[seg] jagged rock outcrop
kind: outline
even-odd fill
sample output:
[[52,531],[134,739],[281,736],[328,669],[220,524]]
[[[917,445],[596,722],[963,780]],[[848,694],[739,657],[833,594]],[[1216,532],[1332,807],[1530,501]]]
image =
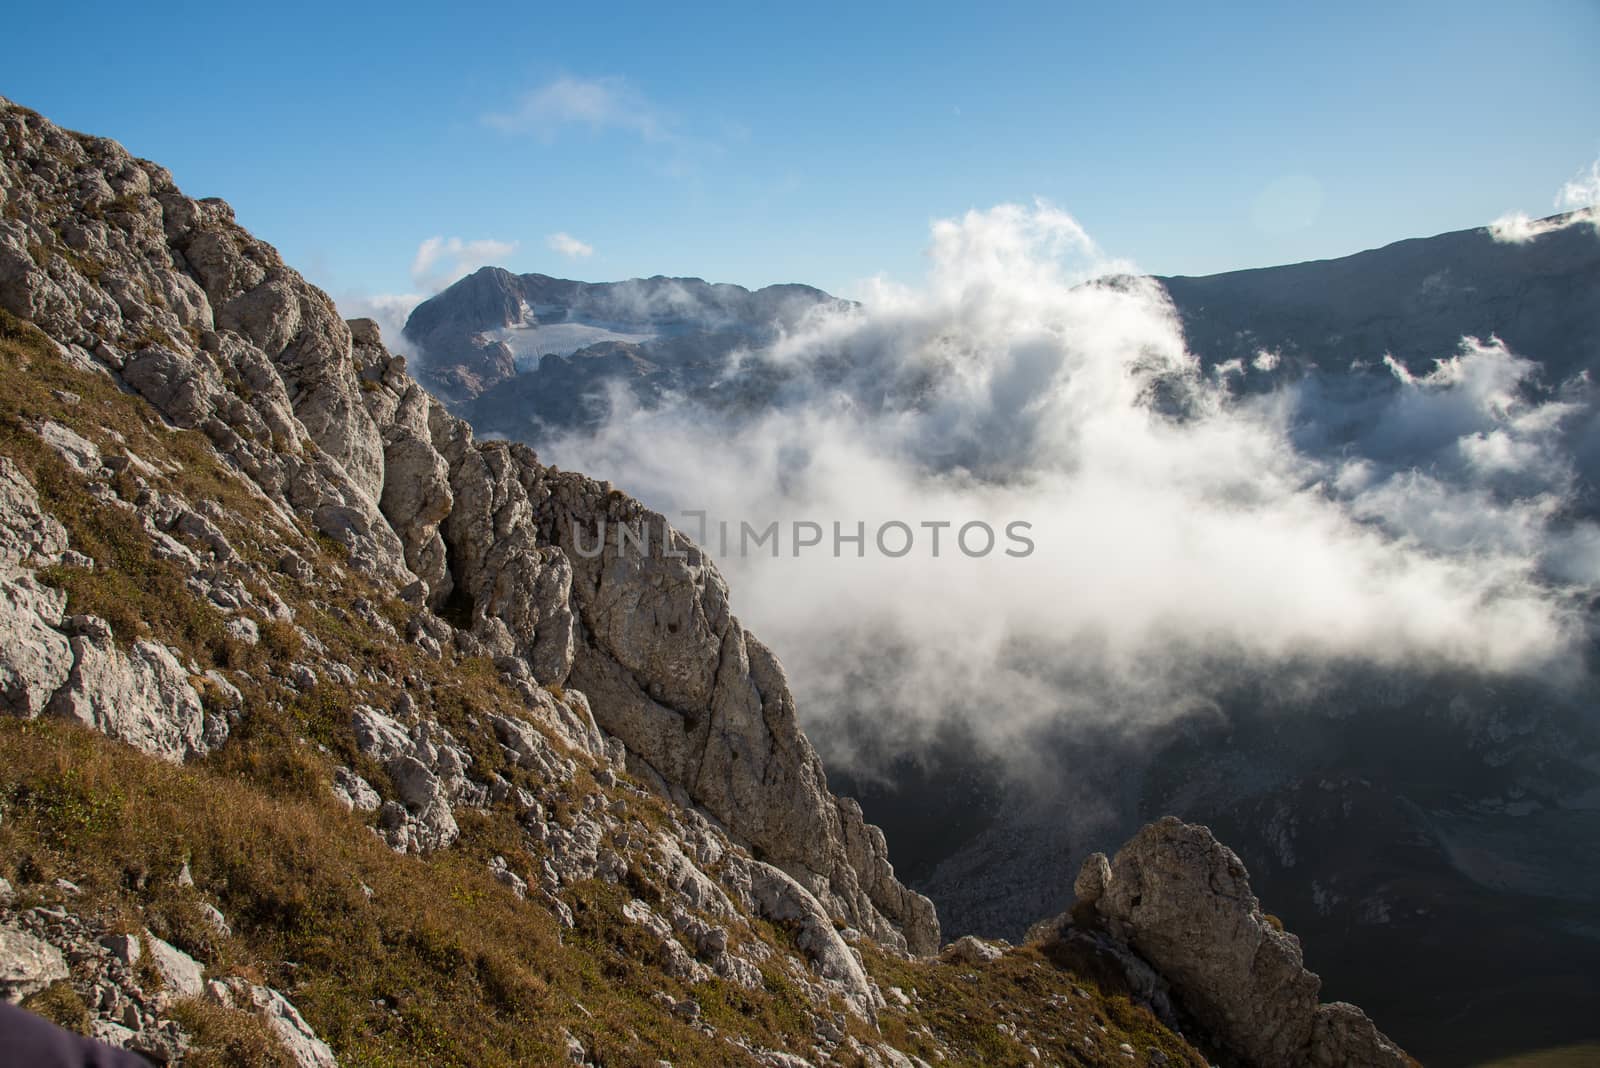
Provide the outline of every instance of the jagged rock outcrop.
[[[43,583],[26,564],[41,565],[58,563],[68,551],[66,529],[41,509],[35,489],[9,459],[0,459],[0,526],[7,536],[0,550],[0,710],[26,718],[49,714],[76,720],[155,755],[179,760],[209,751],[227,737],[226,721],[206,715],[187,673],[169,648],[155,642],[139,641],[125,652],[116,646],[107,622],[90,616],[65,617],[66,593]],[[53,446],[72,443],[57,433],[46,439]],[[72,454],[88,457],[88,449],[72,447]],[[91,465],[98,471],[99,459],[96,449]]]
[[527,447],[494,441],[475,446],[466,425],[439,411],[432,420],[439,448],[449,463],[449,478],[456,503],[442,525],[454,579],[455,613],[446,613],[471,631],[492,654],[522,656],[539,683],[560,685],[567,679],[574,651],[574,618],[569,602],[572,570],[565,554],[541,540],[534,513],[535,502],[544,495],[544,470]]
[[1087,859],[1076,882],[1075,919],[1091,915],[1115,938],[1147,961],[1168,984],[1182,1011],[1192,1017],[1222,1052],[1249,1068],[1301,1068],[1306,1065],[1361,1065],[1370,1068],[1404,1068],[1413,1062],[1356,1007],[1341,1003],[1319,1005],[1320,978],[1305,968],[1299,940],[1269,920],[1250,888],[1248,873],[1238,857],[1214,838],[1209,829],[1169,817],[1144,828],[1109,860],[1098,852]]
[[820,975],[840,985],[851,1003],[865,1014],[883,1003],[881,994],[867,976],[861,963],[834,927],[830,917],[816,898],[788,874],[768,864],[753,861],[749,866],[751,894],[761,915],[771,920],[795,925],[798,931],[797,943],[810,957]]
[[29,718],[40,714],[72,669],[73,656],[66,636],[57,629],[67,600],[61,592],[43,585],[21,564],[45,564],[57,561],[67,546],[67,534],[59,522],[41,510],[34,487],[8,458],[0,457],[0,711]]
[[[599,764],[625,761],[670,795],[710,813],[736,839],[801,883],[832,917],[896,948],[931,954],[939,944],[932,906],[895,879],[882,835],[828,791],[818,758],[796,723],[792,698],[777,659],[730,615],[722,577],[679,533],[669,535],[679,557],[663,557],[662,521],[648,553],[612,546],[593,559],[581,556],[571,534],[611,519],[647,517],[637,503],[579,476],[547,470],[527,447],[480,441],[411,379],[370,321],[342,322],[330,300],[237,224],[224,201],[186,198],[161,166],[133,158],[114,142],[65,132],[22,108],[0,102],[0,308],[43,329],[65,361],[111,378],[149,402],[171,426],[195,430],[257,492],[262,520],[276,530],[278,569],[309,583],[307,531],[338,544],[348,564],[414,609],[403,636],[429,652],[488,656],[523,694],[530,714]],[[8,712],[69,714],[166,756],[193,755],[222,740],[224,721],[204,716],[185,664],[155,641],[120,650],[100,624],[62,622],[63,599],[27,574],[27,561],[69,551],[11,472],[0,472],[0,505],[18,536],[0,574],[0,634],[0,688]],[[294,612],[263,588],[206,508],[157,490],[138,458],[83,446],[47,428],[35,430],[108,506],[125,510],[161,553],[192,572],[192,590],[231,615],[228,632],[243,642],[259,642],[262,622],[290,623]],[[451,807],[505,796],[502,786],[448,765],[453,747],[422,720],[367,738],[389,779],[378,823],[395,846],[421,851],[453,841]],[[294,664],[290,681],[303,688],[358,679],[350,664]],[[586,871],[601,851],[575,832],[572,871]],[[396,629],[368,604],[366,624]],[[369,797],[347,780],[350,804]]]
[[36,490],[9,458],[0,456],[0,567],[14,567],[28,561],[46,563],[55,561],[67,547],[68,540],[66,531],[58,521],[40,508]]
[[6,573],[0,568],[0,711],[29,718],[41,714],[72,671],[74,657],[68,638],[57,628],[67,601],[63,592],[43,585],[29,572]]

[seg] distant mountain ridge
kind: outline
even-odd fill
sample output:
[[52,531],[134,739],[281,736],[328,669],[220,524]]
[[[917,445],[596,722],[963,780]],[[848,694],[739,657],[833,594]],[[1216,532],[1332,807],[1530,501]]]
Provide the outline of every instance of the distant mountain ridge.
[[[1241,371],[1231,380],[1236,390],[1259,391],[1313,373],[1357,381],[1362,389],[1388,389],[1395,383],[1383,361],[1389,355],[1416,375],[1456,352],[1463,336],[1499,339],[1518,355],[1541,364],[1545,386],[1555,386],[1581,372],[1600,370],[1600,301],[1584,298],[1600,291],[1600,245],[1587,225],[1556,228],[1526,242],[1500,241],[1488,226],[1407,240],[1343,257],[1200,276],[1155,276],[1176,307],[1190,351],[1212,372]],[[721,412],[756,412],[777,401],[793,369],[776,366],[760,350],[819,311],[852,306],[814,287],[790,283],[751,290],[735,285],[661,276],[595,284],[486,266],[419,305],[406,323],[404,337],[416,349],[418,377],[481,431],[536,443],[551,431],[591,430],[605,420],[615,385],[647,407],[671,392]],[[848,375],[848,359],[819,370],[825,377]],[[728,356],[742,349],[753,354],[729,374]]]
[[[407,320],[403,335],[418,349],[423,377],[446,399],[457,402],[472,401],[523,371],[538,376],[544,357],[568,357],[602,345],[622,346],[635,363],[674,363],[673,354],[721,355],[737,344],[759,344],[770,340],[776,330],[793,326],[813,308],[844,303],[817,288],[795,284],[772,285],[754,291],[732,284],[663,276],[593,284],[536,274],[517,275],[498,267],[484,267],[419,305]],[[599,377],[610,377],[627,369],[611,361],[594,368]]]
[[[1315,365],[1329,371],[1348,369],[1353,362],[1375,363],[1390,354],[1417,373],[1430,369],[1432,360],[1452,353],[1463,335],[1501,338],[1515,353],[1540,362],[1553,381],[1600,365],[1600,255],[1600,244],[1590,226],[1573,224],[1524,242],[1498,241],[1488,226],[1407,240],[1337,258],[1202,276],[1158,277],[1178,309],[1190,349],[1210,368],[1235,359],[1250,363],[1262,350],[1279,356],[1279,374],[1295,374]],[[1558,215],[1547,222],[1570,221]]]

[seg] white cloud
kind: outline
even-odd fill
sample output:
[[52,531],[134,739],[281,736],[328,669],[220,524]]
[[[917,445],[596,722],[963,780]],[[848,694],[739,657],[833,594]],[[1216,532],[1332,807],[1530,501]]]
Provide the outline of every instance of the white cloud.
[[441,290],[460,278],[480,267],[503,262],[518,246],[517,242],[484,239],[467,241],[457,237],[434,236],[423,240],[419,246],[411,267],[411,276],[414,286],[431,293]]
[[585,78],[562,76],[539,88],[523,95],[510,111],[485,115],[483,122],[508,133],[531,133],[551,140],[565,126],[584,126],[596,131],[613,129],[631,133],[646,141],[658,142],[672,139],[669,123],[646,98],[621,77]]
[[1489,229],[1495,240],[1507,243],[1525,243],[1545,234],[1577,225],[1591,224],[1600,235],[1600,160],[1595,160],[1586,172],[1581,172],[1562,186],[1553,202],[1558,211],[1568,214],[1558,218],[1534,219],[1522,212],[1508,213],[1491,223]]
[[[672,516],[684,508],[754,524],[956,521],[1031,522],[1038,549],[1027,559],[816,554],[720,558],[741,615],[783,659],[809,719],[871,708],[882,722],[923,724],[957,712],[996,747],[1052,722],[1147,723],[1178,715],[1219,690],[1218,665],[1441,665],[1495,672],[1569,664],[1580,588],[1550,584],[1600,580],[1600,531],[1567,510],[1575,475],[1560,436],[1581,411],[1566,400],[1531,403],[1516,388],[1533,370],[1496,342],[1470,342],[1425,376],[1369,374],[1370,392],[1351,398],[1305,386],[1237,398],[1187,353],[1179,319],[1161,287],[1106,259],[1071,216],[1044,205],[1002,207],[934,224],[928,283],[919,288],[873,283],[861,307],[821,315],[764,355],[785,365],[786,401],[736,422],[681,400],[644,412],[620,404],[598,434],[540,443],[546,458],[615,482]],[[1306,422],[1357,426],[1355,439],[1311,447],[1297,437]]]
[[595,248],[565,232],[556,232],[547,237],[547,244],[550,249],[570,259],[577,259],[591,257]]

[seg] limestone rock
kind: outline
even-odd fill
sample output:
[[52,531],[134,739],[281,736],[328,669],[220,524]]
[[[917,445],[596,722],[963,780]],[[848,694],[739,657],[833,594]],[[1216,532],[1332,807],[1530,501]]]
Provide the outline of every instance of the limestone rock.
[[450,459],[450,482],[456,503],[441,528],[450,551],[457,614],[491,654],[515,654],[527,660],[538,682],[557,685],[565,682],[575,653],[574,616],[569,602],[573,568],[564,553],[543,543],[534,515],[534,495],[541,495],[541,470],[530,450],[503,442],[488,442],[472,447],[462,425],[453,425],[441,451]]
[[[380,806],[379,828],[393,849],[402,852],[429,852],[449,846],[460,834],[450,806],[467,788],[466,768],[471,758],[442,727],[424,723],[409,731],[393,718],[372,707],[362,705],[354,710],[351,723],[359,751],[384,765],[399,799]],[[355,803],[359,792],[363,803],[371,801],[355,782],[347,780],[342,784]]]
[[529,723],[508,717],[496,715],[490,717],[490,724],[508,755],[518,766],[539,771],[548,781],[566,781],[571,778],[574,768],[571,761],[557,753],[545,739],[542,733]]
[[30,572],[12,571],[0,565],[0,712],[32,719],[43,712],[72,670],[74,658],[67,637],[55,629],[65,605],[65,595],[40,584]]
[[83,475],[98,475],[102,466],[102,460],[99,448],[95,444],[69,428],[55,421],[46,421],[37,428],[38,436],[69,465]]
[[1414,1063],[1397,1045],[1380,1031],[1361,1009],[1346,1002],[1333,1002],[1318,1006],[1314,1020],[1309,1064],[1316,1068],[1344,1068],[1348,1066],[1391,1066],[1410,1065]]
[[199,996],[205,989],[204,966],[186,953],[163,940],[147,934],[145,940],[150,960],[163,981],[163,991],[178,998]]
[[217,739],[215,726],[209,741],[204,708],[186,673],[170,650],[157,642],[139,641],[125,654],[113,642],[109,625],[91,616],[78,619],[71,647],[75,660],[66,684],[49,703],[49,713],[82,723],[163,759],[178,761],[206,752]]
[[440,525],[454,506],[449,464],[433,447],[429,436],[427,408],[431,402],[420,389],[412,385],[396,410],[396,422],[384,433],[386,476],[380,503],[381,510],[400,537],[408,566],[428,587],[431,604],[443,606],[453,587]]
[[541,517],[544,537],[563,548],[573,567],[572,594],[582,627],[571,680],[587,694],[600,725],[627,745],[631,769],[682,789],[739,837],[759,847],[769,860],[798,879],[835,914],[884,943],[926,955],[938,951],[938,927],[932,904],[896,880],[881,833],[864,822],[858,805],[832,796],[817,755],[799,728],[788,683],[777,658],[731,615],[725,581],[702,551],[658,515],[589,478],[545,473]]
[[1112,935],[1148,962],[1169,984],[1180,1006],[1220,1045],[1245,1064],[1259,1068],[1294,1068],[1305,1065],[1361,1064],[1377,1068],[1401,1068],[1411,1062],[1353,1006],[1318,1006],[1320,978],[1304,968],[1299,940],[1270,923],[1252,892],[1244,864],[1205,828],[1168,817],[1144,828],[1107,863],[1102,855],[1090,856],[1077,883],[1092,896],[1079,902],[1091,906]]
[[46,562],[54,560],[67,548],[67,533],[59,522],[41,509],[33,485],[9,458],[0,455],[0,566],[17,565],[32,560]]
[[1112,878],[1110,863],[1104,853],[1095,852],[1086,858],[1074,883],[1074,892],[1077,902],[1081,904],[1094,904],[1100,900]]
[[859,1013],[869,1016],[883,1003],[881,994],[849,947],[839,935],[826,911],[818,900],[795,880],[780,869],[759,861],[749,863],[751,893],[759,914],[768,919],[797,928],[796,942],[807,955],[819,975],[838,984],[847,1000]]
[[6,928],[0,928],[0,997],[16,1002],[57,982],[68,978],[70,973],[65,959],[61,952],[53,946],[31,935]]
[[945,947],[940,955],[942,960],[973,965],[989,963],[1000,958],[1004,951],[998,946],[971,935],[967,935]]
[[[733,899],[695,868],[713,863],[701,854],[748,846],[773,862],[830,917],[898,949],[933,954],[939,945],[932,905],[896,880],[881,834],[828,790],[819,760],[797,725],[793,700],[777,658],[731,617],[723,580],[702,553],[619,491],[544,467],[526,446],[479,440],[415,382],[369,321],[342,322],[330,300],[239,225],[225,202],[187,198],[159,166],[134,159],[112,142],[71,134],[1,102],[0,306],[52,337],[61,359],[111,378],[149,403],[171,425],[196,431],[260,504],[262,540],[237,530],[218,513],[173,498],[163,470],[80,425],[36,427],[109,507],[131,506],[155,553],[192,574],[191,588],[234,619],[233,634],[249,643],[249,619],[288,618],[247,575],[264,549],[294,581],[330,600],[330,574],[309,534],[332,538],[348,566],[412,611],[404,636],[434,656],[490,656],[529,713],[485,727],[540,779],[570,782],[579,763],[593,763],[594,781],[613,794],[633,788],[617,775],[624,763],[681,805],[707,810],[735,842],[687,849],[670,866],[677,893],[716,909]],[[155,642],[124,650],[87,622],[63,645],[60,598],[7,573],[0,627],[25,639],[0,646],[8,708],[32,715],[46,704],[166,756],[185,756],[219,743],[175,659]],[[377,826],[393,847],[414,851],[446,847],[457,835],[452,806],[487,804],[496,782],[470,779],[468,754],[422,712],[400,722],[374,710],[351,724],[364,750],[384,769],[383,798],[350,775],[334,787],[354,807],[378,804]],[[627,863],[601,840],[618,822],[607,811],[589,812],[571,829],[547,827],[532,795],[516,798],[526,831],[552,843],[548,881],[626,875]],[[4,567],[54,562],[67,550],[63,531],[42,513],[15,470],[0,470],[0,518],[8,535]],[[626,520],[654,524],[646,550],[585,552],[600,524]],[[291,682],[355,686],[358,674],[310,648]],[[379,630],[394,624],[369,608],[360,620]],[[743,982],[757,970],[745,962],[724,965]],[[74,256],[34,257],[65,242]],[[87,274],[70,266],[78,259],[104,268]]]
[[332,791],[336,800],[350,810],[363,812],[376,811],[382,804],[382,798],[364,778],[345,767],[337,767],[334,772]]

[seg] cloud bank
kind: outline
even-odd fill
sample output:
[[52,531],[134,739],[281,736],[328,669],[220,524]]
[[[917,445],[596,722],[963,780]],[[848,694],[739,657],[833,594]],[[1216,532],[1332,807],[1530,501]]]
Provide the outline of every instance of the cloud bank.
[[[812,732],[831,760],[830,721],[866,714],[910,745],[952,716],[971,724],[983,743],[1018,753],[1037,731],[1066,721],[1139,728],[1203,709],[1220,686],[1218,664],[1269,672],[1294,665],[1456,668],[1478,672],[1576,673],[1584,600],[1600,580],[1600,530],[1577,506],[1586,484],[1571,445],[1595,420],[1588,384],[1536,384],[1536,368],[1492,339],[1467,339],[1425,376],[1393,368],[1249,393],[1198,367],[1162,288],[1105,256],[1070,215],[1042,204],[1001,207],[934,224],[927,282],[915,288],[877,281],[858,308],[819,310],[766,351],[735,354],[729,374],[754,362],[784,382],[778,404],[733,416],[681,398],[641,411],[616,394],[612,419],[598,432],[541,446],[544,459],[612,480],[670,516],[694,508],[717,520],[856,525],[1028,521],[1037,549],[1027,557],[868,553],[722,556],[737,611],[786,663]],[[1264,373],[1265,360],[1229,374]]]

